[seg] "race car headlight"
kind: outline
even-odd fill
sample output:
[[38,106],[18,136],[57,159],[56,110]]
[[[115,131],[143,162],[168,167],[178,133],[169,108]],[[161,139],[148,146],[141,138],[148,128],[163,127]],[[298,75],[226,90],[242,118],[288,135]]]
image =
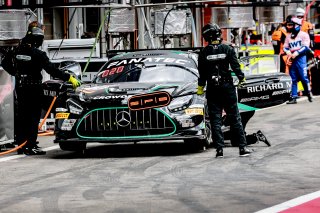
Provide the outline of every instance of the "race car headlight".
[[61,126],[61,130],[66,131],[71,131],[73,127],[77,120],[75,119],[65,119],[62,124]]
[[182,128],[187,128],[194,127],[195,125],[195,124],[191,117],[187,115],[183,115],[181,116],[176,116],[177,121],[179,122]]
[[79,106],[81,105],[79,104],[74,101],[70,99],[69,98],[66,102],[68,106],[70,113],[76,114],[79,115],[83,112],[83,107]]
[[175,112],[183,110],[187,108],[190,104],[192,100],[193,96],[194,95],[186,95],[188,96],[184,96],[173,99],[172,101],[168,107],[169,110],[173,112]]

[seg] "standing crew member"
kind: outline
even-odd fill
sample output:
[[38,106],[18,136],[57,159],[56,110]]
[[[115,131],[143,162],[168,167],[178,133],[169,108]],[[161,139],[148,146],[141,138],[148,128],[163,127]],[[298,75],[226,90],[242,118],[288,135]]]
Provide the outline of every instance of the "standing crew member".
[[225,110],[230,119],[231,130],[234,138],[238,140],[240,156],[250,156],[251,151],[245,147],[247,146],[245,135],[241,121],[241,119],[237,105],[237,97],[235,88],[233,84],[233,79],[229,70],[229,64],[235,73],[242,85],[245,81],[244,73],[240,70],[240,65],[237,59],[236,54],[233,48],[225,44],[221,44],[221,29],[217,24],[209,23],[202,28],[202,37],[208,42],[208,46],[204,47],[200,52],[198,64],[199,74],[197,95],[201,95],[204,94],[204,88],[207,82],[207,90],[206,95],[208,106],[210,120],[211,124],[213,141],[216,143],[217,147],[216,157],[223,157],[224,137],[221,129],[222,125],[222,111]]
[[[314,52],[312,50],[314,50],[315,46],[315,41],[314,29],[313,24],[307,21],[306,20],[306,15],[307,15],[304,9],[300,8],[297,8],[296,11],[296,17],[301,20],[301,31],[308,33],[310,38],[310,51],[307,52],[307,65],[308,63],[308,61],[313,60],[314,56]],[[303,84],[305,83],[303,81],[302,83],[304,90],[303,94],[306,95],[307,91],[307,85]],[[310,83],[310,74],[308,70],[307,69],[307,75]],[[306,66],[308,67],[308,65]]]
[[26,145],[22,148],[22,152],[28,155],[41,155],[46,153],[37,146],[36,142],[38,131],[38,127],[41,115],[41,106],[43,97],[42,80],[42,75],[41,73],[42,69],[54,77],[71,82],[74,88],[80,86],[80,82],[71,75],[63,72],[54,67],[47,56],[46,53],[38,49],[42,45],[44,38],[44,33],[39,24],[34,22],[29,25],[27,35],[22,39],[21,43],[17,49],[6,56],[2,62],[2,66],[9,74],[14,75],[16,79],[16,83],[15,87],[17,100],[17,110],[15,122],[15,127],[16,143],[19,145],[26,141],[27,141]]
[[285,22],[284,22],[280,25],[277,28],[273,33],[272,36],[272,41],[274,49],[275,54],[279,54],[280,58],[280,72],[284,73],[288,73],[289,71],[288,66],[287,68],[286,63],[287,57],[283,51],[283,44],[284,44],[287,33],[286,24],[288,21],[291,22],[292,15],[288,15],[286,18]]
[[301,80],[304,85],[306,85],[308,100],[312,102],[311,90],[309,80],[307,76],[307,62],[306,55],[308,51],[310,51],[309,47],[310,43],[309,35],[307,33],[300,30],[301,26],[301,19],[295,18],[291,18],[291,22],[287,22],[287,26],[288,34],[285,41],[284,46],[284,51],[288,57],[287,64],[290,66],[289,73],[292,79],[292,95],[291,93],[292,100],[289,101],[288,104],[296,104],[297,102],[296,100],[298,96],[298,90],[297,83],[299,79]]

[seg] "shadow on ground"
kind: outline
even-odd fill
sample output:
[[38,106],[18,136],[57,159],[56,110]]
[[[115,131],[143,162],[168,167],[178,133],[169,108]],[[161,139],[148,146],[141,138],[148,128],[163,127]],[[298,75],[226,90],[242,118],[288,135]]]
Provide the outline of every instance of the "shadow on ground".
[[[182,155],[193,154],[198,153],[203,151],[203,149],[197,146],[187,145],[182,142],[176,142],[174,143],[152,143],[122,144],[101,144],[87,145],[87,149],[83,152],[85,153],[79,152],[65,151],[59,150],[51,154],[55,154],[49,157],[56,159],[62,159],[85,158],[115,158],[138,157],[165,156],[177,156]],[[213,147],[211,146],[206,148],[209,149]]]

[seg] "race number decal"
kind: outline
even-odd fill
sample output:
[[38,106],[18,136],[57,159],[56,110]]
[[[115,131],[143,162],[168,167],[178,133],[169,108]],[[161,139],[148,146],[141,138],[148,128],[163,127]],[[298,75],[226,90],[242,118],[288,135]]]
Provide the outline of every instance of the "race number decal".
[[123,71],[124,67],[125,66],[120,66],[118,67],[114,67],[110,69],[105,70],[102,74],[101,77],[103,78],[114,75],[115,74],[121,73]]

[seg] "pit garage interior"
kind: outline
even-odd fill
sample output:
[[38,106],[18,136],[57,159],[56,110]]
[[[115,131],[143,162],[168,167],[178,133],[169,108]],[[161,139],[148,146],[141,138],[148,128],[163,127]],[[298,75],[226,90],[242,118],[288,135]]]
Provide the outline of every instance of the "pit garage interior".
[[[57,0],[48,2],[43,0],[0,0],[0,163],[1,167],[0,178],[4,181],[1,188],[3,192],[0,196],[0,212],[22,212],[27,206],[31,212],[237,212],[320,212],[320,196],[317,180],[319,176],[319,128],[320,122],[318,114],[320,87],[320,69],[318,65],[318,53],[320,56],[320,2],[309,0],[243,0],[229,1],[217,0],[187,1],[163,0]],[[252,145],[253,157],[239,160],[236,154],[237,150],[227,141],[227,157],[222,162],[214,159],[215,149],[211,147],[192,152],[177,142],[163,144],[150,142],[139,144],[131,143],[104,145],[99,144],[89,145],[85,153],[62,151],[57,144],[53,144],[56,118],[55,111],[42,110],[38,141],[48,151],[47,155],[39,157],[29,157],[16,154],[14,142],[14,95],[15,77],[8,74],[1,66],[1,59],[9,50],[18,47],[20,40],[25,36],[29,22],[38,21],[45,26],[45,39],[41,48],[58,68],[74,68],[81,71],[79,75],[83,84],[90,83],[105,64],[114,56],[125,53],[130,53],[140,50],[168,50],[197,52],[206,44],[201,35],[201,27],[210,22],[217,23],[222,29],[223,40],[235,48],[238,58],[243,60],[246,72],[253,74],[264,69],[272,69],[279,73],[279,55],[274,54],[271,35],[277,26],[284,21],[287,16],[295,13],[297,7],[304,8],[307,13],[305,19],[313,24],[315,35],[314,60],[310,63],[308,69],[311,79],[314,102],[310,105],[302,95],[295,109],[285,104],[257,111],[248,124],[246,131],[251,133],[261,129],[272,144],[268,147],[262,142]],[[47,108],[56,94],[46,90],[48,98]],[[54,80],[43,70],[43,82]],[[259,60],[260,55],[267,55],[273,59]],[[244,57],[256,56],[256,59],[245,62]],[[300,85],[301,95],[303,90]]]

